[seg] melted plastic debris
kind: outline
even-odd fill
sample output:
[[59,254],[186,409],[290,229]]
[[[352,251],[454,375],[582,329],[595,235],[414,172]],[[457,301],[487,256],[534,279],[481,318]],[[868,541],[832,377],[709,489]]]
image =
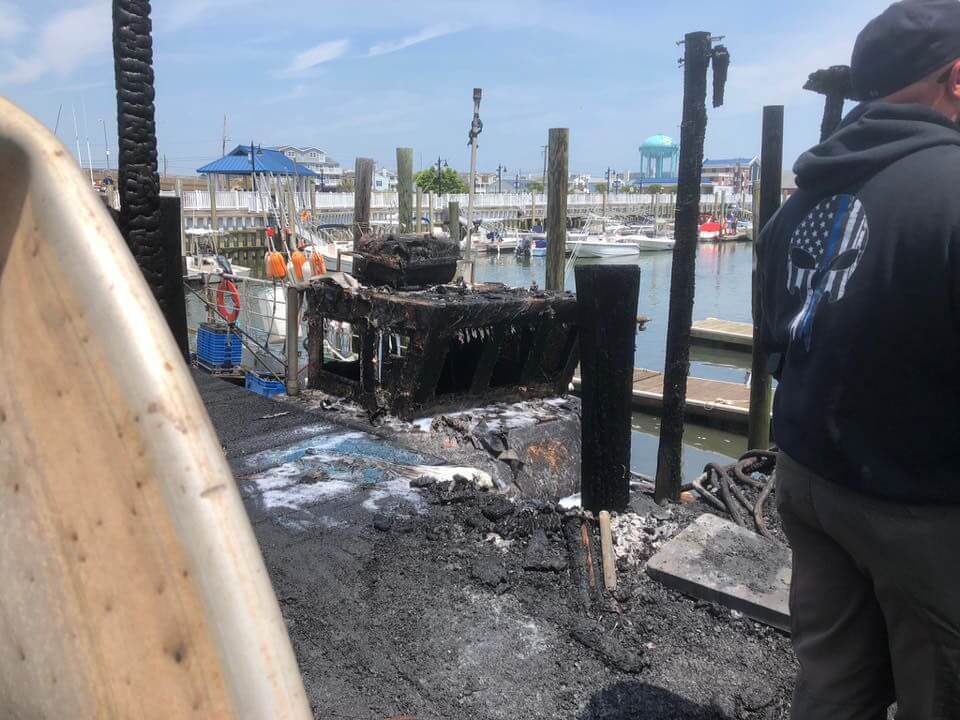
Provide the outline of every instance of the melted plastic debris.
[[368,493],[361,506],[370,512],[380,512],[387,500],[395,506],[406,506],[419,514],[426,512],[427,504],[421,494],[411,486],[411,481],[431,478],[438,482],[451,481],[457,477],[465,478],[482,490],[491,489],[494,481],[488,473],[469,467],[431,465],[425,456],[393,446],[365,433],[351,432],[334,435],[315,437],[281,449],[265,451],[249,458],[246,465],[260,470],[249,476],[242,492],[248,496],[258,496],[265,510],[282,519],[281,525],[295,531],[318,527],[331,527],[330,520],[316,506],[332,498],[358,492]]

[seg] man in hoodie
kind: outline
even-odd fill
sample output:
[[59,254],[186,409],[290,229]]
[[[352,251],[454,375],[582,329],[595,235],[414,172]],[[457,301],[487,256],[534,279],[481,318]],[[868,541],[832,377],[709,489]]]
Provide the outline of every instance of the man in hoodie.
[[778,508],[793,550],[791,605],[792,641],[801,666],[792,705],[795,720],[883,720],[895,700],[901,720],[960,719],[960,449],[960,2],[956,0],[903,0],[869,23],[857,39],[851,65],[855,91],[866,101],[853,110],[829,139],[803,155],[795,165],[798,190],[764,229],[759,244],[764,340],[778,384],[774,413],[774,433],[781,450],[777,473]]

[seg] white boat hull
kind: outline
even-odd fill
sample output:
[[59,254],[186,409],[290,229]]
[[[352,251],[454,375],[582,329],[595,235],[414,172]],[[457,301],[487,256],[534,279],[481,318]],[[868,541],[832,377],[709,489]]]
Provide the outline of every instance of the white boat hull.
[[636,244],[629,242],[585,241],[575,241],[568,246],[575,255],[580,258],[597,258],[626,257],[639,255],[640,249]]

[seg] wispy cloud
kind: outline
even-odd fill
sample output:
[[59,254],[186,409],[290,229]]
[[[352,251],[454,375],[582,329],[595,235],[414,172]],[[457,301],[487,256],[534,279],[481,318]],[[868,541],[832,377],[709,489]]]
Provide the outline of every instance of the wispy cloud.
[[4,0],[0,0],[0,41],[9,42],[25,31],[26,25],[19,10],[10,3]]
[[300,74],[312,68],[340,57],[345,54],[349,47],[349,40],[341,39],[320,44],[295,56],[291,63],[282,74],[289,75]]
[[398,51],[434,39],[458,32],[464,29],[463,26],[448,24],[438,24],[429,26],[414,34],[403,37],[398,40],[379,43],[370,47],[368,56],[378,56]]
[[22,85],[32,83],[50,72],[62,77],[69,74],[92,57],[109,52],[111,33],[111,8],[109,0],[97,0],[86,5],[57,13],[41,28],[33,55],[14,58],[10,67],[0,72],[0,84]]

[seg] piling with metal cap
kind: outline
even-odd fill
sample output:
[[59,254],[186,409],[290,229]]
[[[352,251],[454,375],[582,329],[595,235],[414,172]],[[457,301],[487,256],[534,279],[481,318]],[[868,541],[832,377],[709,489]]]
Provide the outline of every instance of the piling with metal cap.
[[640,272],[638,265],[577,265],[575,269],[578,309],[582,411],[581,490],[583,508],[596,512],[602,510],[623,511],[629,502],[631,441],[632,393]]

